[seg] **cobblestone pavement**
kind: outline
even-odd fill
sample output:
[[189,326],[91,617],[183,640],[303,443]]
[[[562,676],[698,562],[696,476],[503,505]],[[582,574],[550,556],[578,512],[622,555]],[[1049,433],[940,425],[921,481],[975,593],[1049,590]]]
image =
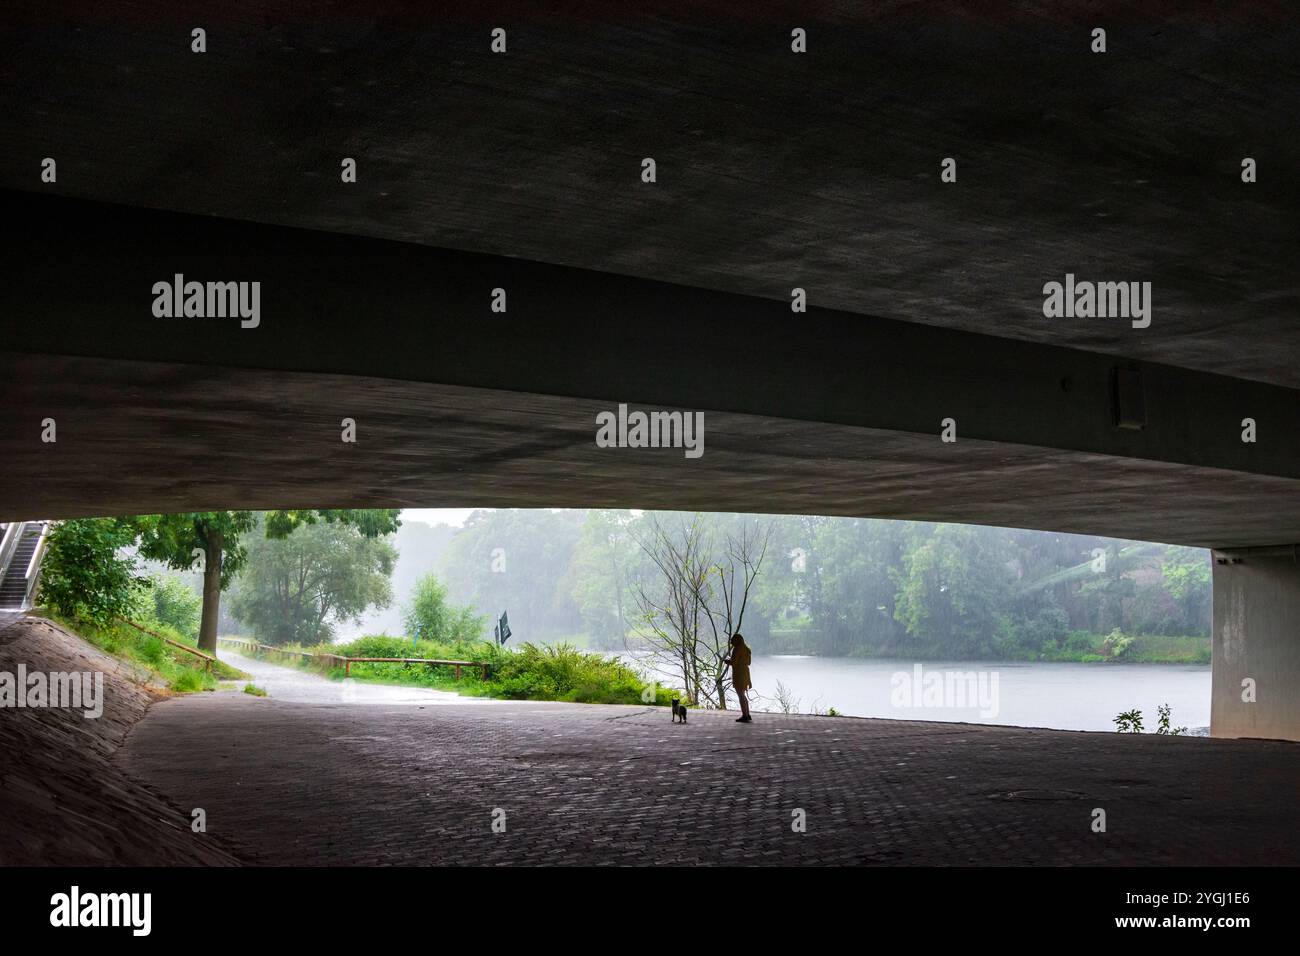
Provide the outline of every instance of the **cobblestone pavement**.
[[[204,807],[210,832],[250,862],[264,864],[1122,864],[1300,864],[1300,745],[826,717],[758,715],[752,725],[738,725],[728,713],[692,712],[689,725],[673,725],[666,709],[510,702],[495,707],[312,705],[232,694],[206,694],[156,703],[113,760],[121,769],[167,794],[180,808]],[[1094,807],[1105,811],[1106,833],[1092,832]],[[504,811],[505,833],[492,830],[497,810]],[[791,829],[802,809],[807,832]]]

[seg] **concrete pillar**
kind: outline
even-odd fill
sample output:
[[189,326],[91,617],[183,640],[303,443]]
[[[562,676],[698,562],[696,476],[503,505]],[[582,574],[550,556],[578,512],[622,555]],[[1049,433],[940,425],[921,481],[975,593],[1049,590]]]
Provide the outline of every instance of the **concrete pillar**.
[[1294,547],[1216,552],[1213,570],[1213,618],[1211,735],[1218,737],[1249,737],[1300,740],[1300,567]]

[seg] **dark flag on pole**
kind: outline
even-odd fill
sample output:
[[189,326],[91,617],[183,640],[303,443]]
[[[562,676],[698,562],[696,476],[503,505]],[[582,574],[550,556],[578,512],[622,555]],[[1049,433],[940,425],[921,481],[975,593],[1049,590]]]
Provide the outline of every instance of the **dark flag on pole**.
[[503,611],[496,628],[498,639],[498,643],[503,645],[509,638],[512,632],[509,626],[507,613]]

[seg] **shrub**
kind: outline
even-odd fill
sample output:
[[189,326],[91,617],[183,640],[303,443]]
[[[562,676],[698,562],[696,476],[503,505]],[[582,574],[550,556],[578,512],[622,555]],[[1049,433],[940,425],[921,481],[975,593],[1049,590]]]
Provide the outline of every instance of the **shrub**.
[[137,594],[147,585],[145,579],[134,574],[135,566],[133,560],[119,556],[118,552],[135,541],[135,529],[130,523],[121,518],[61,520],[50,532],[41,570],[40,596],[45,606],[68,619],[84,621],[102,627],[116,617],[128,615]]
[[489,663],[489,679],[484,683],[477,670],[465,671],[457,682],[447,668],[403,665],[399,663],[354,664],[352,670],[353,676],[403,684],[434,687],[516,700],[556,700],[585,703],[639,704],[644,702],[666,707],[674,696],[683,697],[681,693],[648,680],[620,661],[565,644],[541,645],[526,643],[512,652],[485,641],[434,642],[382,635],[363,637],[344,645],[322,645],[313,651],[352,657],[389,657],[463,660]]
[[1077,653],[1091,651],[1094,644],[1094,636],[1090,633],[1086,631],[1072,631],[1065,640],[1063,645],[1066,650]]
[[1142,716],[1141,711],[1136,709],[1128,712],[1123,712],[1116,716],[1113,721],[1116,725],[1117,732],[1122,733],[1141,733],[1143,729]]
[[154,575],[149,578],[151,586],[149,596],[151,600],[148,610],[154,622],[171,628],[192,641],[197,641],[201,621],[202,597],[191,589],[182,579],[175,575]]
[[474,613],[471,607],[460,607],[452,605],[447,601],[447,587],[432,574],[428,574],[418,580],[413,591],[411,602],[405,611],[403,624],[407,632],[421,639],[436,642],[460,642],[477,640],[484,632],[484,618]]
[[[648,684],[646,680],[626,665],[616,660],[580,650],[568,644],[544,645],[526,643],[513,652],[499,654],[491,676],[490,686],[500,696],[516,699],[542,699],[589,703],[651,703],[666,705],[675,694],[670,689]],[[654,688],[652,701],[643,700],[648,686]]]
[[1158,706],[1158,726],[1156,732],[1159,735],[1182,735],[1186,733],[1188,728],[1185,726],[1175,727],[1171,727],[1171,707],[1166,703]]
[[1123,634],[1118,627],[1110,632],[1104,640],[1101,647],[1101,652],[1103,656],[1111,658],[1119,658],[1124,656],[1134,642],[1134,636]]

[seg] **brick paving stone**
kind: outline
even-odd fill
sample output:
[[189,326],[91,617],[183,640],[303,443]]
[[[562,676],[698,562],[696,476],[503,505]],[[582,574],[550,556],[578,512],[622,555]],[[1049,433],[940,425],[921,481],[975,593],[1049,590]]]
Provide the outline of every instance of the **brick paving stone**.
[[[312,705],[228,694],[193,696],[156,703],[114,758],[114,764],[182,806],[206,808],[210,832],[250,863],[320,865],[765,864],[972,865],[1256,865],[1300,863],[1300,744],[1073,732],[958,724],[759,714],[752,725],[737,725],[732,714],[701,711],[682,727],[662,708],[538,703],[465,706]],[[1095,806],[1107,811],[1107,833],[1090,830]],[[792,809],[806,811],[807,832],[791,832]],[[505,810],[506,832],[491,830],[495,808]]]
[[[28,618],[0,628],[0,669],[103,670],[107,689],[104,718],[88,721],[75,712],[50,709],[0,712],[0,863],[484,865],[613,864],[1259,865],[1300,863],[1300,744],[1087,733],[973,725],[760,714],[752,725],[736,725],[732,714],[699,712],[683,727],[661,708],[535,703],[430,706],[285,702],[229,692],[160,699],[127,668],[47,621]],[[1094,806],[1106,809],[1108,832],[1096,835],[1090,828]],[[206,810],[208,833],[190,832],[190,810]],[[794,809],[806,811],[807,832],[790,829]],[[492,832],[496,808],[505,810],[506,832]]]

